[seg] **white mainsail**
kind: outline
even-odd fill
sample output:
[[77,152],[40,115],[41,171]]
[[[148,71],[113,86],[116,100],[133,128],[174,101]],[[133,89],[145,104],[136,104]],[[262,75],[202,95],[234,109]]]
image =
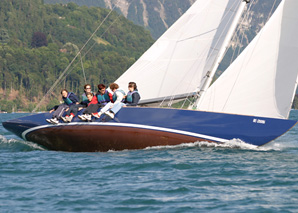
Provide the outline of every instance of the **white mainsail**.
[[297,85],[298,63],[298,15],[297,11],[298,5],[298,0],[283,0],[268,22],[255,38],[241,54],[208,90],[202,101],[198,107],[199,110],[248,115],[278,118],[288,118],[294,95]]
[[122,88],[126,88],[130,81],[136,82],[142,98],[142,103],[147,103],[157,101],[161,101],[166,97],[170,97],[174,96],[179,97],[194,93],[200,86],[206,74],[212,66],[218,53],[222,47],[225,37],[242,2],[241,0],[197,0],[187,12],[162,35],[149,50],[145,52],[139,60],[135,63],[121,76],[116,81]]

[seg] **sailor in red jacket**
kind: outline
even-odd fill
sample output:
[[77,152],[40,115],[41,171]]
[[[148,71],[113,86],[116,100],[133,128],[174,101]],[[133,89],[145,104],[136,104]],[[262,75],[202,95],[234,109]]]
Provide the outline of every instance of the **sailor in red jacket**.
[[82,120],[86,120],[90,121],[91,119],[91,114],[97,112],[98,106],[98,100],[96,96],[95,97],[93,93],[88,93],[90,92],[86,93],[87,99],[88,97],[88,103],[89,101],[87,108],[84,110],[83,115],[79,115],[78,117]]

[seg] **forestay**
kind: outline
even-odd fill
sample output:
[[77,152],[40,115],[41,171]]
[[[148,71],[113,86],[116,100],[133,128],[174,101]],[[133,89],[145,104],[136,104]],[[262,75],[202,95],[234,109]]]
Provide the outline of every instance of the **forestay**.
[[227,32],[242,1],[240,0],[197,0],[187,12],[175,23],[154,43],[152,47],[143,54],[140,59],[129,68],[116,82],[123,88],[127,87],[128,82],[133,81],[137,83],[142,99],[142,103],[148,103],[156,101],[161,101],[167,97],[185,97],[195,91],[200,87],[204,77],[213,64],[218,52],[221,48]]
[[248,115],[278,118],[288,118],[297,85],[298,61],[298,15],[297,11],[298,7],[298,0],[283,0],[280,4],[276,11],[265,26],[256,37],[243,52],[208,90],[198,109],[209,111]]

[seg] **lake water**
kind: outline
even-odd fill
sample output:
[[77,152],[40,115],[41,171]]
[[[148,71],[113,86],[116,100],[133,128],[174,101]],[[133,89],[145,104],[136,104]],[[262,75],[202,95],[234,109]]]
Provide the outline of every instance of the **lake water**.
[[[208,144],[203,142],[190,145],[183,145],[171,147],[157,147],[140,150],[100,153],[74,153],[49,151],[29,142],[25,142],[4,129],[1,124],[0,129],[0,212],[54,212],[58,211],[67,212],[298,212],[298,125],[278,139],[264,147],[260,148],[236,141],[231,141],[227,144],[223,145]],[[1,122],[21,116],[20,114],[0,114]],[[298,111],[292,111],[290,118],[298,121]]]

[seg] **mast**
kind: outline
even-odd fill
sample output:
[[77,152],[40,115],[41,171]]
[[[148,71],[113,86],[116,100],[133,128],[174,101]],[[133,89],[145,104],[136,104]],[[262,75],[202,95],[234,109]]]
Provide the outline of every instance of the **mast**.
[[229,45],[231,39],[243,12],[245,8],[246,4],[250,3],[250,0],[242,0],[241,4],[233,21],[223,43],[221,50],[220,50],[216,59],[211,69],[211,71],[208,71],[206,75],[206,79],[201,88],[198,92],[197,95],[197,99],[195,103],[190,107],[192,108],[199,109],[200,104],[203,99],[204,96],[206,91],[209,87],[211,83],[217,69],[224,56],[225,53]]

